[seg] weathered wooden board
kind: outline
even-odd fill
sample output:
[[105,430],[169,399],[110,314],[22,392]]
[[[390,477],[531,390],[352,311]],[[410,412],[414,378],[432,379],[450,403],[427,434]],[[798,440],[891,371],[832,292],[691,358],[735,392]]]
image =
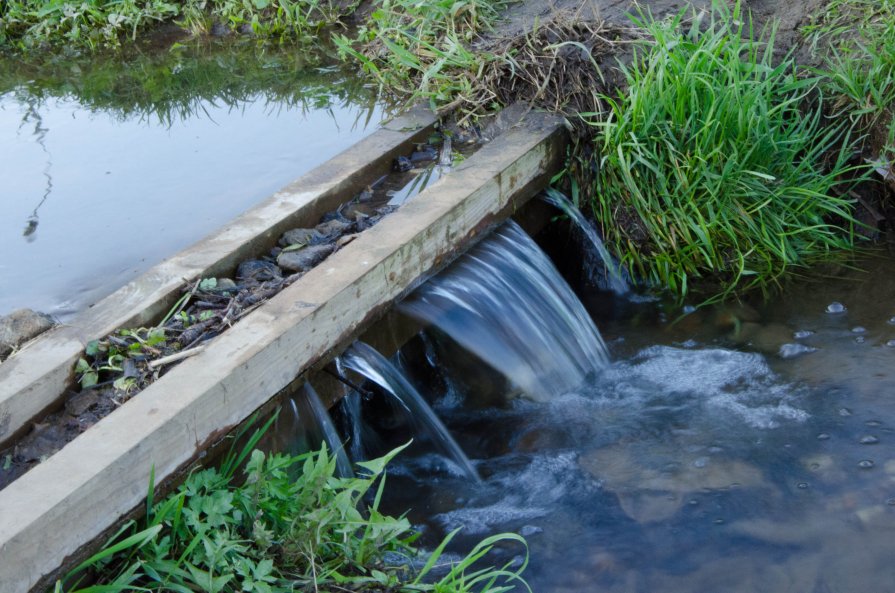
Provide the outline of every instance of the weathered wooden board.
[[202,353],[190,358],[0,493],[0,591],[11,593],[26,592],[88,541],[142,502],[152,466],[159,481],[193,457],[204,444],[237,424],[330,350],[374,320],[389,305],[457,255],[485,231],[542,187],[560,164],[565,150],[565,131],[556,118],[536,114],[474,154],[458,168],[363,234],[213,341]]
[[434,116],[425,109],[416,109],[390,122],[359,143],[293,182],[258,206],[246,212],[221,230],[161,263],[64,325],[47,332],[0,366],[0,446],[13,437],[35,417],[54,404],[72,380],[72,369],[88,341],[102,337],[122,327],[138,327],[151,323],[161,317],[176,301],[184,284],[198,278],[230,273],[240,261],[257,255],[272,246],[284,231],[298,226],[313,226],[323,214],[350,199],[379,174],[387,171],[392,159],[411,144],[427,136],[435,124]]

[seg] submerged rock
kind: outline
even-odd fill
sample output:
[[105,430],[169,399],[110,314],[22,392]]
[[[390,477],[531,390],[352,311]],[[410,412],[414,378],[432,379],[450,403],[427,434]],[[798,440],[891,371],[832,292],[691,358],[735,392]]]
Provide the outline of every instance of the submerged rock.
[[0,318],[0,357],[4,357],[11,353],[14,349],[31,339],[53,327],[54,321],[50,316],[27,309],[20,309]]
[[277,259],[277,264],[284,270],[291,272],[305,272],[312,268],[319,263],[334,251],[335,247],[332,245],[317,245],[303,248],[298,250],[281,252]]
[[396,172],[405,172],[409,171],[413,168],[413,164],[410,159],[404,156],[400,156],[393,160],[392,170]]

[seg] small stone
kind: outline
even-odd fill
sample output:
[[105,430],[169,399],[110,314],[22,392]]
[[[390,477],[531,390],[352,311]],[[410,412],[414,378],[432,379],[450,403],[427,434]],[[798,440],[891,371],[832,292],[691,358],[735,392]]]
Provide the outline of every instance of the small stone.
[[283,234],[279,241],[279,245],[286,247],[297,244],[306,245],[310,245],[318,236],[316,229],[308,228],[296,228],[288,231]]
[[851,333],[862,334],[864,333],[868,330],[862,326],[856,326],[851,329]]
[[842,303],[834,301],[827,306],[826,311],[829,314],[840,314],[846,312],[847,310],[845,306]]
[[54,323],[53,319],[47,315],[28,309],[20,309],[0,318],[0,358],[5,356],[21,345],[53,327]]
[[782,345],[777,354],[782,358],[787,359],[817,351],[817,348],[812,347],[797,343],[788,343]]
[[873,435],[866,435],[860,438],[859,443],[864,445],[879,444],[879,438]]
[[350,243],[356,239],[360,234],[351,234],[349,235],[345,235],[339,238],[336,242],[336,246],[340,248]]
[[249,260],[242,263],[238,266],[236,276],[238,281],[243,282],[249,280],[260,282],[282,278],[282,272],[274,263],[262,260]]
[[315,229],[319,237],[315,240],[311,241],[310,245],[316,245],[333,241],[340,236],[348,232],[353,227],[352,223],[345,221],[336,219],[319,224]]
[[404,156],[400,156],[393,160],[392,166],[392,170],[396,172],[405,172],[409,171],[413,168],[413,164],[410,159]]
[[872,460],[862,460],[857,463],[859,468],[865,469],[869,469],[873,468],[875,464]]
[[280,254],[277,259],[277,265],[289,272],[305,272],[314,267],[334,251],[334,245],[318,245],[307,247],[293,251],[285,251]]
[[434,161],[439,158],[438,153],[433,146],[423,145],[411,154],[410,159],[411,163],[421,163]]
[[215,292],[235,292],[239,289],[236,284],[232,279],[228,278],[218,278],[216,287]]
[[79,416],[83,414],[100,402],[100,395],[94,390],[87,390],[74,395],[65,401],[65,408],[68,413],[73,416]]
[[793,333],[794,339],[804,339],[813,335],[816,332],[809,330],[800,330]]

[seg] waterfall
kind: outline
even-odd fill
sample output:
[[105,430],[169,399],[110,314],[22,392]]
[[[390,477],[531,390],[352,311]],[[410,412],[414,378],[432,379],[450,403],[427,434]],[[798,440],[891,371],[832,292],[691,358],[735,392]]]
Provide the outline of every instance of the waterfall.
[[[361,394],[353,389],[346,389],[342,402],[344,413],[347,421],[348,437],[348,444],[350,456],[355,462],[367,460],[367,453],[364,445],[363,432],[361,413]],[[343,378],[345,374],[345,369],[341,358],[336,358],[335,362],[337,373]]]
[[[546,202],[562,210],[585,236],[599,259],[599,265],[590,266],[591,277],[600,288],[611,291],[619,295],[630,293],[630,286],[624,270],[606,248],[596,228],[588,221],[577,207],[564,195],[560,192],[549,188],[543,198]],[[603,274],[593,274],[598,269],[603,271]]]
[[370,346],[362,342],[356,342],[341,357],[344,367],[354,371],[376,384],[397,400],[400,405],[406,410],[412,420],[426,431],[440,451],[449,459],[453,461],[468,478],[479,481],[478,474],[470,461],[425,400],[398,369],[388,360]]
[[434,325],[503,374],[534,399],[546,399],[569,391],[580,385],[588,374],[608,365],[607,350],[597,329],[581,303],[541,249],[516,223],[510,221],[486,238],[445,272],[431,279],[399,306],[402,311],[424,322]]
[[354,475],[350,461],[347,456],[329,413],[317,393],[309,383],[305,383],[301,394],[291,400],[291,409],[299,420],[304,419],[303,423],[307,428],[308,437],[312,437],[317,441],[309,443],[311,449],[319,447],[319,442],[324,442],[335,457],[337,462],[337,474],[343,477],[350,477]]

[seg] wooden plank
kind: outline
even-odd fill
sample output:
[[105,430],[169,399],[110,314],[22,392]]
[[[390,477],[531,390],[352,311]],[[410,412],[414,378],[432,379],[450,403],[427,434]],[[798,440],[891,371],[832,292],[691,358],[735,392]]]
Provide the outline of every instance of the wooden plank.
[[73,380],[72,370],[87,343],[123,327],[138,327],[152,323],[162,317],[179,297],[182,286],[199,278],[230,273],[240,261],[256,256],[273,246],[281,234],[290,228],[315,225],[323,214],[351,198],[379,175],[387,171],[394,157],[431,133],[436,120],[429,110],[417,109],[397,118],[344,152],[296,180],[219,231],[159,264],[66,324],[47,332],[0,366],[0,447],[16,436],[31,420],[53,405]]
[[377,318],[380,312],[454,257],[548,181],[549,175],[559,167],[564,154],[566,133],[556,118],[539,114],[487,145],[447,176],[427,189],[209,344],[203,352],[190,358],[0,493],[0,592],[13,593],[28,591],[78,549],[142,502],[151,466],[160,481],[173,473],[212,440],[244,419],[323,355]]

